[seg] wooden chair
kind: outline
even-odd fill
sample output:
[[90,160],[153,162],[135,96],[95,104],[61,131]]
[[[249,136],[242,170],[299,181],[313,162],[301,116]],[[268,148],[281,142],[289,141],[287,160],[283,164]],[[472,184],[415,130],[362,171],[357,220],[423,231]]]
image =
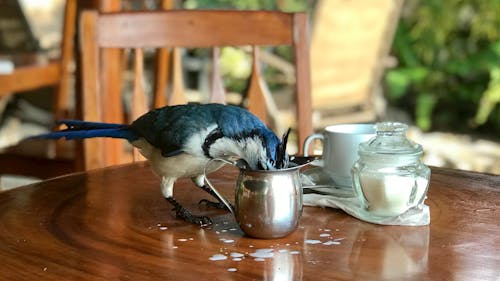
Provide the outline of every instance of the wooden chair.
[[313,23],[313,32],[311,36],[312,106],[315,116],[320,116],[314,121],[315,128],[323,128],[328,125],[338,123],[373,122],[385,110],[380,88],[380,81],[386,66],[392,40],[399,18],[404,0],[388,0],[374,1],[354,0],[350,1],[336,0],[319,0],[316,5]]
[[[75,89],[70,88],[70,79],[76,74],[71,71],[74,58],[74,46],[77,23],[78,11],[94,8],[104,12],[117,11],[130,8],[119,0],[109,0],[87,1],[67,0],[65,4],[61,46],[61,56],[57,59],[42,63],[38,62],[33,54],[21,56],[22,61],[16,61],[14,71],[7,75],[0,75],[0,97],[31,90],[35,90],[45,87],[54,87],[52,113],[55,120],[74,118],[74,109],[70,105],[71,96],[75,90],[79,89],[80,80],[75,79]],[[77,171],[83,170],[83,156],[81,152],[75,151],[75,143],[63,141],[28,140],[7,148],[0,155],[0,180],[2,175],[11,175],[33,177],[41,179],[45,179]],[[158,50],[158,73],[165,73],[159,77],[166,77],[169,57],[165,50]],[[161,9],[172,9],[174,5],[173,0],[161,0]],[[108,53],[111,58],[121,57],[119,53],[112,51]],[[106,66],[111,68],[117,67],[110,63]],[[75,72],[79,71],[78,62]],[[164,87],[160,80],[157,84]],[[0,181],[0,191],[2,186]]]
[[[46,63],[22,63],[16,66],[11,74],[5,75],[0,75],[0,96],[47,87],[53,87],[54,91],[52,111],[56,119],[66,118],[69,110],[71,68],[72,69],[74,38],[76,26],[77,0],[67,0],[65,5],[60,58]],[[74,161],[65,152],[58,142],[51,141],[35,142],[23,142],[0,153],[0,175],[10,174],[42,178],[48,178],[75,171]],[[73,148],[68,148],[68,153],[72,155]]]
[[[253,66],[246,103],[249,109],[266,121],[266,105],[262,87],[259,64],[259,46],[289,45],[293,47],[296,83],[296,101],[297,131],[299,146],[312,131],[310,89],[310,75],[307,24],[307,16],[303,13],[287,13],[267,11],[257,11],[173,10],[167,11],[100,13],[93,11],[86,11],[82,13],[80,25],[82,60],[82,76],[83,86],[80,106],[82,119],[90,121],[102,121],[120,123],[128,123],[151,108],[158,106],[158,102],[165,93],[155,92],[149,97],[145,95],[143,82],[144,48],[167,48],[177,50],[181,48],[232,46],[253,46]],[[121,89],[115,89],[110,93],[111,87],[106,86],[106,92],[101,91],[103,86],[115,82],[103,81],[102,67],[108,63],[102,60],[102,53],[109,49],[132,49],[133,55],[134,82],[130,112],[126,114],[122,104]],[[110,139],[93,139],[84,141],[83,149],[86,170],[131,161],[131,157],[127,154],[122,141]],[[167,100],[169,105],[187,102],[187,98],[181,95],[183,91],[176,91],[182,81],[175,75],[178,64],[174,55],[173,80],[172,91]],[[213,83],[213,91],[210,95],[210,100],[224,102],[222,87],[219,83]]]

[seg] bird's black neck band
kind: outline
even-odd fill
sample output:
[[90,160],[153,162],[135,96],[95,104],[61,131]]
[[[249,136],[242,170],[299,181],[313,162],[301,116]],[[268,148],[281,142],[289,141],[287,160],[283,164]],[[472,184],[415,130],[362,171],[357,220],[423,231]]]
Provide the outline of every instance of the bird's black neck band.
[[220,128],[216,128],[210,132],[205,139],[203,144],[202,147],[204,153],[206,157],[211,158],[213,158],[212,157],[209,152],[210,146],[216,142],[216,141],[224,136],[221,129]]

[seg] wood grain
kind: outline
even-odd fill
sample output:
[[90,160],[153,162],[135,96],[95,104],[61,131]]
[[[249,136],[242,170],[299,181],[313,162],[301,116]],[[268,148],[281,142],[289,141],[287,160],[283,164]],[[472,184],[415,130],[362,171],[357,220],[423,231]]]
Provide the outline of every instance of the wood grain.
[[[495,176],[434,168],[427,203],[431,209],[431,225],[422,227],[379,226],[359,221],[338,210],[310,207],[305,207],[299,228],[286,238],[270,240],[254,239],[244,236],[227,212],[198,206],[197,202],[202,198],[209,198],[188,180],[179,180],[174,195],[185,205],[198,213],[214,217],[214,226],[203,228],[175,219],[170,206],[162,198],[159,189],[159,180],[145,163],[138,163],[75,174],[0,193],[0,280],[435,280],[494,280],[500,276],[500,241],[499,236],[500,176]],[[210,176],[214,184],[230,199],[237,171],[232,168],[224,168]],[[209,258],[216,254],[228,255],[241,252],[245,256],[241,261],[227,260],[213,261]],[[258,249],[271,249],[274,256],[259,262],[249,255]],[[305,240],[335,241],[339,239],[335,245],[307,244]],[[228,268],[235,268],[237,272],[229,272]],[[320,234],[331,234],[327,238]]]
[[[142,47],[208,47],[224,45],[241,46],[252,44],[257,45],[289,45],[293,43],[294,37],[292,30],[292,18],[289,14],[270,11],[245,11],[217,10],[173,10],[166,13],[162,11],[134,12],[128,12],[109,14],[100,18],[98,23],[102,31],[97,36],[98,43],[103,47],[113,48]],[[135,40],[131,45],[130,38],[139,38],[142,40]]]

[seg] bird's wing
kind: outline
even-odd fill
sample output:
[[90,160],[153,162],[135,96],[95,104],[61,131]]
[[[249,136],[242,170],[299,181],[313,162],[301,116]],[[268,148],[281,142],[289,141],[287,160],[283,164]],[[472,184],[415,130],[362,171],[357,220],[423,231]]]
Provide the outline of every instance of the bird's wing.
[[189,105],[171,106],[165,107],[151,111],[142,116],[131,124],[131,128],[136,134],[141,136],[154,146],[160,148],[163,156],[167,157],[176,155],[183,152],[184,146],[189,138],[203,131],[207,134],[209,129],[217,129],[222,132],[222,136],[235,139],[247,137],[264,126],[260,120],[246,110],[239,107],[219,104],[187,104]]
[[183,152],[183,147],[187,140],[194,134],[207,127],[215,122],[211,116],[202,115],[197,111],[197,106],[191,105],[183,105],[181,106],[169,106],[157,109],[149,112],[139,118],[131,124],[131,128],[139,135],[146,139],[152,145],[160,149],[164,157],[168,157],[176,155]]

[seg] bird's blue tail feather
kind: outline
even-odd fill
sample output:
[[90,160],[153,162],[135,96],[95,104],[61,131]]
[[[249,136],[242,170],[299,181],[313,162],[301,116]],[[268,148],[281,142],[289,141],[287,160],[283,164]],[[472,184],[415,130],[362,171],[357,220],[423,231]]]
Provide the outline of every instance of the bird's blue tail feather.
[[46,139],[54,139],[65,138],[68,140],[101,137],[107,137],[124,139],[132,141],[138,138],[131,130],[129,125],[107,123],[89,122],[77,120],[64,120],[57,123],[65,125],[69,128],[63,130],[34,136],[29,138]]

